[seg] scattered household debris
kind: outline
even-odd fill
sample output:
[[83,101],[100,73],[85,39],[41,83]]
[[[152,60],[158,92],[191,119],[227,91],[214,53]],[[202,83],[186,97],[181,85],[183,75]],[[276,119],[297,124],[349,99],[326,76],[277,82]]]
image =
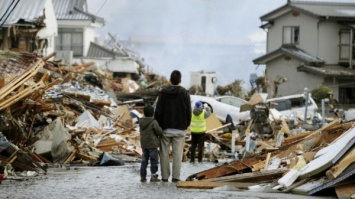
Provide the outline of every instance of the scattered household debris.
[[[31,176],[46,173],[48,166],[76,164],[100,166],[123,165],[127,162],[139,161],[142,154],[139,141],[139,128],[136,123],[142,115],[143,105],[154,103],[161,87],[167,84],[166,78],[140,71],[143,78],[133,80],[129,76],[121,77],[114,76],[112,72],[100,70],[91,62],[70,66],[62,65],[60,60],[50,60],[55,54],[44,57],[29,53],[0,52],[0,65],[3,69],[0,74],[0,182],[9,177]],[[220,189],[278,192],[288,192],[314,195],[325,190],[334,189],[338,195],[355,194],[350,191],[354,184],[354,120],[354,110],[345,111],[345,117],[327,118],[327,123],[319,127],[319,122],[315,125],[313,118],[298,114],[287,117],[269,105],[265,94],[254,94],[242,109],[250,112],[250,120],[242,121],[236,126],[228,119],[224,124],[213,114],[207,120],[207,127],[205,147],[205,159],[220,164],[214,168],[190,175],[188,179],[177,184],[181,188],[199,188],[203,189],[221,187]],[[183,161],[188,160],[190,137],[186,138]]]
[[[252,182],[258,186],[258,191],[271,192],[290,193],[310,195],[316,195],[332,189],[338,194],[348,193],[347,198],[354,194],[354,167],[355,163],[354,152],[355,134],[354,121],[340,122],[339,120],[335,120],[317,130],[304,132],[294,135],[290,135],[282,140],[280,146],[278,146],[278,140],[273,139],[257,141],[257,146],[253,151],[252,155],[247,153],[242,157],[218,166],[214,168],[190,175],[186,180],[179,182],[177,186],[181,188],[212,188],[216,186],[223,186],[228,185],[237,188],[251,191],[255,191],[255,185],[246,187],[242,183]],[[214,182],[213,186],[206,182]],[[235,144],[241,144],[238,139]],[[338,195],[339,199],[345,195]],[[225,140],[225,145],[230,145]],[[350,186],[353,191],[348,191]],[[342,192],[341,189],[348,190]],[[259,187],[268,187],[262,189]]]

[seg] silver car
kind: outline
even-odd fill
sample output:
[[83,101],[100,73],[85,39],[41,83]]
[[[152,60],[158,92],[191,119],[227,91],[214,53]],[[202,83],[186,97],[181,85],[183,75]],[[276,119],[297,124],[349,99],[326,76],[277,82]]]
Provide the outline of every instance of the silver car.
[[311,118],[311,120],[314,116],[320,120],[321,120],[321,116],[318,112],[318,107],[317,105],[311,96],[308,97],[308,101],[306,104],[306,98],[304,94],[298,94],[294,95],[291,95],[287,96],[268,99],[266,101],[270,103],[270,108],[274,108],[277,110],[283,115],[288,118],[289,118],[293,115],[297,115],[301,120],[304,120],[306,106],[307,104],[307,119]]

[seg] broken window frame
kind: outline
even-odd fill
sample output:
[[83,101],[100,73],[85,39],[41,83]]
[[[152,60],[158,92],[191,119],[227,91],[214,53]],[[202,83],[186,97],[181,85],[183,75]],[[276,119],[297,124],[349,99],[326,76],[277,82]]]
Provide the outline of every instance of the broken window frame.
[[283,44],[293,44],[297,45],[301,42],[299,42],[300,38],[300,27],[298,26],[284,26],[283,29],[283,35],[282,40],[283,38]]

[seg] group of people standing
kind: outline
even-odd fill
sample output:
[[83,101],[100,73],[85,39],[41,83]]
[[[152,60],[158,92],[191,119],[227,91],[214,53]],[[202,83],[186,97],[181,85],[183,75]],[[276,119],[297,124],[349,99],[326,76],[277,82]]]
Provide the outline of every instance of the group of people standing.
[[[180,181],[180,174],[183,155],[183,151],[187,129],[190,125],[191,133],[190,162],[194,162],[195,159],[196,147],[198,148],[198,161],[202,163],[206,126],[205,119],[210,115],[210,111],[209,107],[205,107],[201,102],[196,102],[192,112],[190,96],[187,90],[180,85],[182,76],[180,71],[174,69],[170,76],[170,86],[162,89],[159,95],[155,110],[152,106],[148,106],[144,107],[144,118],[139,118],[139,123],[141,135],[141,146],[143,151],[141,167],[140,169],[141,183],[146,181],[148,160],[150,159],[151,182],[155,182],[160,181],[157,174],[158,169],[159,155],[160,153],[161,180],[166,183],[171,175],[172,177],[171,182],[176,182]],[[172,173],[171,173],[169,157],[170,147],[172,148]]]

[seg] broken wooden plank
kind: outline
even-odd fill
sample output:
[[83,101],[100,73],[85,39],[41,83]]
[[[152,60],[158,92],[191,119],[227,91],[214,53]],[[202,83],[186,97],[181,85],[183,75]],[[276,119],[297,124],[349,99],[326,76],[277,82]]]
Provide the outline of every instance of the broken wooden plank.
[[338,199],[345,199],[354,198],[355,194],[355,184],[353,183],[354,184],[340,185],[335,187],[335,191],[337,195]]
[[301,133],[293,136],[290,136],[284,139],[283,144],[286,145],[290,143],[293,143],[297,141],[301,141],[304,138],[312,133],[313,132],[303,132],[305,133]]
[[271,155],[271,153],[268,153],[265,161],[264,170],[267,170],[268,168],[269,163]]
[[52,163],[52,162],[45,158],[41,155],[36,153],[31,153],[40,159],[42,161],[40,162],[47,163]]
[[6,99],[0,102],[0,110],[4,109],[5,108],[10,106],[20,100],[24,97],[32,93],[38,89],[44,87],[44,86],[43,82],[39,82],[27,88],[22,91],[17,93]]
[[43,61],[47,61],[48,60],[52,57],[56,55],[56,52],[53,52],[48,55],[42,58]]
[[284,169],[276,169],[278,170],[274,170],[259,172],[253,172],[238,174],[227,176],[215,178],[205,180],[203,181],[216,182],[252,182],[257,183],[270,182],[278,179],[282,177],[282,175],[288,170]]
[[227,176],[233,174],[239,173],[245,170],[247,170],[251,171],[251,167],[255,164],[259,162],[261,160],[266,159],[262,156],[256,156],[244,160],[242,161],[235,161],[213,168],[194,174],[189,176],[188,179],[192,179],[195,178],[200,180],[205,179],[215,178],[223,176]]
[[64,164],[69,164],[73,161],[76,156],[76,151],[73,151],[70,155],[63,163]]
[[227,124],[214,128],[207,131],[205,132],[207,133],[211,133],[216,131],[225,127],[227,127],[231,125],[231,123],[227,123]]
[[1,161],[1,165],[5,167],[6,166],[9,164],[10,164],[18,157],[16,156],[19,150],[20,149],[16,149],[6,160]]
[[45,63],[44,64],[43,60],[39,60],[34,64],[26,71],[22,74],[13,79],[3,87],[0,90],[0,99],[2,99],[9,95],[10,93],[22,85],[28,80],[32,77],[37,73],[39,69],[43,67]]
[[97,161],[97,158],[83,154],[84,153],[78,153],[75,155],[79,158],[84,159],[82,160],[93,161]]
[[326,173],[326,174],[329,178],[334,179],[338,177],[350,164],[355,163],[355,147],[353,147],[351,151],[350,151],[335,165],[329,169]]
[[266,160],[262,161],[261,161],[253,165],[252,166],[252,170],[253,172],[258,171],[264,168],[265,168],[265,164]]
[[[22,163],[17,160],[14,161],[10,164],[14,167],[21,169],[23,171],[38,171],[37,168],[33,167],[30,166]],[[0,154],[0,161],[3,162],[7,160],[7,157],[1,156]]]
[[216,182],[198,181],[181,181],[177,183],[177,188],[194,189],[211,189],[213,188],[227,185],[233,187],[240,189],[248,189],[249,185],[250,186],[256,185],[256,183],[248,183],[230,182]]
[[34,160],[38,162],[43,163],[43,161],[37,156],[33,153],[29,153],[29,156]]
[[75,66],[70,68],[62,69],[69,72],[74,72],[81,73],[88,69],[96,63],[94,62],[86,62],[88,63],[84,63],[81,65]]
[[288,193],[289,192],[293,189],[306,183],[311,179],[306,179],[308,178],[304,179],[303,179],[294,183],[290,186],[282,191],[285,193]]
[[350,129],[342,135],[340,139],[335,140],[333,143],[326,147],[318,151],[315,157],[315,159],[310,162],[300,170],[300,175],[299,177],[300,179],[308,177],[313,176],[327,169],[334,164],[352,147],[355,142],[355,128],[351,128],[353,129]]

